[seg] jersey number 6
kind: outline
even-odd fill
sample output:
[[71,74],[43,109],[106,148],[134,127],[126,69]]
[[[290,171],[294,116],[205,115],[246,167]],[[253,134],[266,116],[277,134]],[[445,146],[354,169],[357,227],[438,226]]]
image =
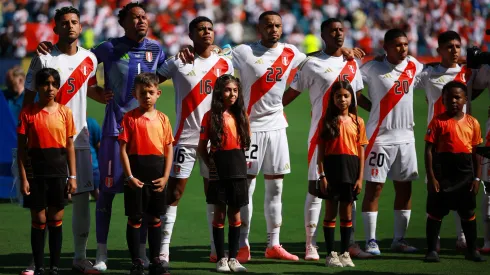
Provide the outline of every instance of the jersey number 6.
[[177,148],[176,148],[174,152],[174,161],[180,164],[181,164],[185,161],[185,157],[183,153],[185,152],[185,150],[180,148],[181,149]]

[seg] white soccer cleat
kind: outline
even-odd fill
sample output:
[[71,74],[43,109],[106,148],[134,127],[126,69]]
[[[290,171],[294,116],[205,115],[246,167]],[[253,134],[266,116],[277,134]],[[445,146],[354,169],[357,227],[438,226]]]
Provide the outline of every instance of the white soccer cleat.
[[403,239],[395,240],[393,241],[391,247],[392,250],[396,252],[409,253],[413,253],[418,251],[418,249],[410,245],[409,244],[406,240],[402,238]]
[[234,258],[230,258],[228,262],[229,269],[234,272],[247,272],[247,269],[239,263],[239,261]]
[[231,271],[229,266],[228,263],[228,259],[226,258],[222,258],[217,262],[216,267],[217,272],[223,273]]
[[73,260],[73,264],[72,267],[74,270],[84,274],[101,274],[99,273],[101,272],[94,268],[93,264],[87,259],[84,259],[80,260]]
[[365,248],[365,252],[369,253],[373,255],[380,255],[381,253],[378,245],[376,240],[374,239],[370,239],[366,244]]
[[343,267],[356,267],[351,259],[349,252],[345,252],[339,256],[339,259]]
[[164,267],[168,268],[169,266],[169,254],[165,253],[161,253],[159,256],[159,259]]
[[326,266],[331,267],[343,267],[343,265],[340,260],[337,254],[337,252],[332,251],[326,258]]
[[313,245],[307,245],[306,248],[305,258],[303,258],[307,261],[317,261],[319,260],[319,256],[318,251],[317,252],[318,247]]
[[357,243],[353,243],[348,247],[348,251],[349,253],[351,258],[355,258],[364,259],[373,258],[374,256],[374,255],[363,251]]
[[95,265],[94,264],[93,268],[101,272],[105,272],[107,269],[107,265],[108,259],[107,255],[99,254],[98,254],[96,258]]

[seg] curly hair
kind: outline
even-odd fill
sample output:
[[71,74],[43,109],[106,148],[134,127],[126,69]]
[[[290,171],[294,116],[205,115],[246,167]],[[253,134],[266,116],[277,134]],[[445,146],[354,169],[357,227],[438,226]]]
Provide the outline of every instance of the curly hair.
[[123,25],[123,23],[129,12],[132,8],[138,7],[144,10],[145,12],[144,6],[138,2],[131,2],[123,7],[119,12],[118,15],[118,21],[121,26]]
[[72,13],[77,15],[78,18],[80,18],[80,11],[72,6],[68,6],[56,10],[54,18],[55,22],[59,22],[59,21],[63,15]]
[[339,120],[340,110],[335,104],[335,99],[334,99],[336,92],[342,89],[348,90],[350,92],[352,100],[350,106],[348,107],[349,113],[355,115],[354,123],[356,124],[357,128],[357,142],[360,138],[360,130],[354,92],[352,87],[348,81],[338,81],[333,84],[330,92],[328,105],[325,116],[321,121],[321,125],[323,129],[321,133],[321,137],[325,140],[332,140],[339,137],[340,133]]
[[209,136],[212,146],[216,148],[221,148],[226,135],[224,128],[223,114],[225,111],[223,91],[226,85],[231,82],[235,83],[238,88],[238,96],[236,102],[229,108],[229,112],[233,115],[236,121],[237,131],[239,142],[242,148],[247,149],[250,145],[250,140],[249,121],[245,110],[241,84],[239,79],[231,75],[227,74],[221,76],[216,80],[213,93],[210,114],[211,118],[210,127],[210,134]]

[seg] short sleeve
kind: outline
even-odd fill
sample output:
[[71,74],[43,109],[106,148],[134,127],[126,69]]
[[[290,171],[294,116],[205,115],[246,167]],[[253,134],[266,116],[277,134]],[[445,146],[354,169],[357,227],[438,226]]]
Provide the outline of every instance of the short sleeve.
[[417,89],[425,89],[427,85],[427,83],[433,67],[427,67],[427,68],[423,70],[421,74],[417,75],[414,80],[415,82],[415,83],[414,87]]
[[374,65],[376,61],[371,61],[361,66],[360,70],[361,72],[362,81],[368,84],[369,85],[370,78],[369,77],[369,72],[370,68]]
[[482,143],[483,141],[482,137],[481,128],[479,123],[476,119],[472,117],[473,123],[473,131],[472,146],[476,146]]
[[88,87],[96,86],[97,84],[97,80],[96,76],[97,70],[97,66],[98,62],[96,57],[94,56],[96,55],[91,55],[91,58],[94,65],[94,68],[89,77],[88,83]]
[[111,55],[110,53],[111,53],[113,47],[111,42],[109,41],[104,41],[93,48],[92,47],[91,52],[95,55],[98,62],[101,63],[106,63]]
[[27,134],[28,126],[28,116],[26,110],[28,110],[29,107],[27,107],[22,110],[19,116],[19,119],[17,127],[17,133],[20,134],[25,135]]
[[247,47],[247,45],[240,45],[236,47],[235,47],[231,50],[231,54],[233,66],[236,69],[240,70],[241,67],[244,63],[246,58],[245,57],[245,47]]
[[130,135],[132,131],[131,126],[131,121],[130,113],[126,113],[128,114],[124,115],[121,125],[121,129],[118,138],[118,140],[124,141],[124,142],[128,143],[130,139]]
[[309,71],[308,62],[311,58],[312,57],[308,57],[300,67],[298,71],[297,71],[291,84],[290,87],[295,90],[299,92],[302,92],[310,88],[312,84],[310,80],[310,78],[311,74],[307,72]]
[[158,66],[157,73],[162,76],[168,79],[171,79],[174,75],[177,69],[177,65],[175,64],[179,61],[174,57],[171,57],[163,62],[162,64]]
[[43,67],[42,61],[40,57],[38,56],[37,56],[32,59],[26,76],[25,83],[25,88],[28,90],[32,91],[36,91],[36,88],[35,77],[38,71],[40,71]]
[[68,107],[65,107],[66,117],[66,137],[69,138],[75,136],[77,132],[76,133],[76,129],[72,112]]
[[367,138],[365,126],[364,120],[362,118],[358,118],[359,126],[359,145],[363,146],[369,144],[369,142]]
[[436,142],[438,139],[438,122],[437,118],[434,118],[429,124],[424,140],[431,143],[436,143]]
[[304,53],[300,52],[295,46],[290,45],[291,49],[292,48],[295,55],[294,60],[293,58],[292,68],[294,69],[301,65],[301,64],[307,57]]
[[356,73],[352,82],[353,82],[352,85],[354,89],[355,94],[356,92],[364,89],[363,81],[362,76],[362,74],[359,68],[359,64],[362,64],[356,60],[356,64],[358,69],[357,68]]
[[209,138],[209,130],[208,128],[210,116],[210,112],[207,112],[204,116],[201,124],[200,139],[201,140],[208,140]]

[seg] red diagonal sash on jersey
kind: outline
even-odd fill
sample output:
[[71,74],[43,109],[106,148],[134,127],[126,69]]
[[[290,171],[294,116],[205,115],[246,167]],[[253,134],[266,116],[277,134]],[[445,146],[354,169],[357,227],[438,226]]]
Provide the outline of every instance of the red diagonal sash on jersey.
[[[471,78],[472,71],[467,69],[466,65],[461,68],[461,71],[457,74],[453,80],[461,82],[465,84],[467,83],[467,79]],[[433,118],[445,112],[447,110],[446,109],[442,100],[442,95],[441,95],[434,104]]]
[[[332,86],[335,82],[333,82],[330,86],[325,92],[322,99],[322,114],[319,121],[315,132],[310,142],[308,150],[308,164],[310,164],[312,158],[317,144],[317,141],[322,122],[325,115],[328,104],[329,99]],[[357,69],[357,63],[353,60],[349,60],[344,66],[337,77],[338,80],[340,76],[342,80],[346,79],[350,82],[352,82],[355,76]]]
[[192,114],[201,103],[208,95],[206,92],[201,93],[201,81],[205,82],[206,80],[211,81],[211,85],[214,89],[215,82],[220,75],[225,74],[228,70],[228,64],[224,58],[220,58],[216,63],[203,77],[200,82],[196,84],[183,100],[181,114],[178,128],[175,134],[174,140],[174,144],[177,143],[183,130],[184,123],[188,116]]
[[61,87],[56,97],[56,101],[61,104],[66,105],[71,99],[79,90],[87,80],[90,75],[94,69],[94,64],[91,58],[88,55],[73,71],[66,81]]
[[[253,105],[261,99],[276,83],[276,76],[280,76],[282,81],[288,80],[283,77],[286,71],[293,60],[295,54],[292,49],[285,47],[280,55],[270,67],[274,71],[270,72],[268,69],[251,87],[250,98],[249,104],[247,110],[247,114],[250,115]],[[282,75],[277,75],[280,73]],[[268,77],[269,81],[267,81]],[[272,79],[274,81],[270,81]]]
[[[395,90],[400,87],[397,87],[395,83],[381,100],[379,105],[380,107],[378,123],[375,130],[369,140],[369,143],[365,151],[365,159],[367,159],[372,148],[375,140],[379,132],[380,127],[382,123],[386,117],[392,110],[405,94],[403,91],[399,92]],[[415,78],[416,67],[415,62],[409,61],[405,69],[399,77],[398,80],[400,82],[405,80],[409,82],[409,87],[411,86],[414,78]],[[412,71],[410,73],[411,77],[409,77],[408,71]]]

